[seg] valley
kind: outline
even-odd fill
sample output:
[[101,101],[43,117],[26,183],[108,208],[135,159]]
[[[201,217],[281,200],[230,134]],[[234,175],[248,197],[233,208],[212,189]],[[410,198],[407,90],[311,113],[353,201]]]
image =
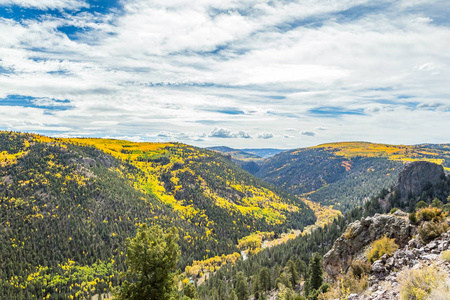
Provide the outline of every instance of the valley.
[[[0,132],[0,228],[3,233],[0,237],[0,260],[3,264],[0,274],[0,298],[29,299],[86,299],[94,295],[107,294],[123,281],[118,274],[126,269],[126,240],[134,235],[137,228],[143,224],[178,228],[181,256],[177,265],[198,288],[202,299],[209,299],[210,289],[222,275],[269,255],[273,266],[286,264],[289,259],[281,259],[277,253],[291,253],[297,268],[302,269],[312,252],[324,253],[349,222],[359,215],[363,205],[366,213],[382,209],[371,199],[379,194],[387,198],[405,164],[415,160],[441,164],[447,171],[450,149],[445,145],[398,146],[364,143],[339,143],[286,151],[267,149],[251,153],[225,148],[210,150],[179,143],[138,143],[122,140],[83,138],[52,138],[39,135],[11,132]],[[257,171],[252,174],[239,167],[243,162],[257,165]],[[247,273],[257,272],[254,265]]]

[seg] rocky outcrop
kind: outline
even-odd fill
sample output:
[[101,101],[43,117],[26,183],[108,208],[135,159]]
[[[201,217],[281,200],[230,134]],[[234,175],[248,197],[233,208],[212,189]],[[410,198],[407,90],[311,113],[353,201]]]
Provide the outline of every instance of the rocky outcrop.
[[359,300],[392,300],[400,298],[399,284],[397,277],[400,271],[408,268],[415,269],[431,265],[437,266],[450,277],[450,262],[441,259],[441,255],[443,251],[450,250],[450,230],[436,239],[425,245],[421,245],[418,240],[414,239],[410,240],[406,246],[396,251],[393,256],[388,258],[384,255],[380,260],[373,262],[371,276],[369,279],[369,289],[362,295],[353,294],[351,298],[349,297],[346,299]]
[[415,195],[417,196],[421,194],[427,183],[435,184],[439,182],[444,174],[444,170],[442,166],[433,163],[422,161],[416,161],[418,162],[413,162],[407,165],[404,169],[399,175],[399,178],[397,186],[397,190],[400,195],[400,199],[405,202],[409,201],[409,195]]
[[370,243],[384,236],[395,239],[395,242],[401,247],[406,245],[416,231],[415,227],[409,224],[409,221],[404,216],[386,215],[381,215],[377,214],[373,217],[368,217],[350,224],[344,234],[336,240],[332,248],[324,257],[324,267],[326,271],[331,277],[335,277],[341,273],[341,271],[346,271],[354,258],[361,254]]

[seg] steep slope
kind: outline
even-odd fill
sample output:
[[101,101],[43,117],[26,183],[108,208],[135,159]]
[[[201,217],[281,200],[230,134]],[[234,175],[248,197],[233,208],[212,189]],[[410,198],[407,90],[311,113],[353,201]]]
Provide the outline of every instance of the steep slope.
[[53,139],[36,135],[1,132],[0,137],[0,260],[2,264],[0,271],[0,299],[30,299],[48,297],[55,299],[67,299],[70,295],[80,297],[105,291],[118,282],[117,272],[124,269],[124,243],[126,238],[134,235],[139,223],[158,224],[164,227],[175,226],[179,229],[182,254],[180,266],[202,258],[236,251],[236,240],[257,230],[278,232],[291,228],[299,228],[314,223],[315,218],[312,211],[299,199],[282,192],[240,169],[220,154],[181,144],[158,144],[96,139]]
[[298,195],[309,193],[308,197],[314,201],[329,205],[333,205],[342,210],[350,209],[375,196],[381,189],[390,187],[395,181],[399,173],[403,168],[405,163],[420,160],[442,164],[446,170],[450,170],[450,148],[445,145],[436,145],[400,146],[357,142],[347,142],[321,145],[314,147],[287,151],[279,154],[263,162],[260,169],[256,175],[265,180]]
[[[442,223],[435,223],[439,218],[433,220],[433,216],[445,216],[440,210],[434,207],[415,214],[416,218],[411,218],[396,205],[415,211],[419,200],[442,207],[444,211],[450,211],[450,176],[443,176],[443,167],[427,162],[418,161],[409,164],[396,179],[396,184],[390,192],[385,190],[362,206],[346,212],[344,217],[339,217],[330,224],[270,249],[265,249],[246,260],[221,269],[199,288],[200,299],[225,298],[229,297],[239,272],[243,272],[248,287],[249,298],[285,299],[288,292],[291,300],[298,294],[308,297],[311,287],[309,278],[312,274],[311,259],[315,251],[321,254],[327,253],[324,258],[324,267],[330,276],[324,277],[325,284],[319,294],[319,299],[342,299],[399,299],[397,273],[402,267],[408,275],[413,269],[422,268],[433,262],[440,265],[446,273],[444,278],[450,275],[450,251],[447,252],[446,263],[439,256],[443,250],[450,249],[450,231],[441,235],[430,242],[417,243],[424,238],[431,239],[441,232]],[[365,254],[371,243],[384,237],[394,239],[400,249],[394,253],[392,257],[382,256],[371,264],[367,260]],[[406,204],[402,202],[398,188],[403,185],[402,189],[414,199]],[[431,299],[448,299],[448,284],[439,296]],[[415,193],[415,185],[423,186],[423,189]],[[395,207],[392,214],[386,215]],[[429,225],[433,222],[437,227]]]

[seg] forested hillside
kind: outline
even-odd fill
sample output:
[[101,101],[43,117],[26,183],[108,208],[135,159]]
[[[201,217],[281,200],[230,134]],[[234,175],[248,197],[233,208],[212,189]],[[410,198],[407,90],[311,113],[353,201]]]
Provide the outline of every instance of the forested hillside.
[[446,145],[432,145],[402,146],[366,143],[362,142],[348,142],[320,145],[315,147],[298,149],[284,152],[264,161],[256,175],[267,181],[285,189],[294,194],[300,195],[311,193],[307,196],[313,201],[328,205],[333,205],[342,210],[350,209],[373,197],[383,188],[390,187],[395,181],[404,164],[413,161],[422,160],[442,164],[446,170],[450,170],[450,148]]
[[34,299],[47,297],[53,299],[81,298],[106,291],[119,282],[118,272],[124,269],[125,238],[134,236],[138,224],[175,226],[179,229],[181,256],[179,267],[183,267],[194,260],[236,252],[237,240],[258,230],[280,232],[293,228],[299,229],[316,221],[312,210],[299,199],[281,191],[242,170],[218,153],[181,144],[158,144],[96,139],[53,139],[37,135],[1,132],[0,137],[0,258],[2,265],[0,272],[0,299]]
[[[442,176],[433,184],[426,184],[418,194],[410,194],[410,201],[402,202],[397,188],[393,186],[388,190],[383,190],[362,206],[347,211],[343,217],[339,217],[322,228],[318,228],[309,234],[299,236],[283,245],[261,251],[248,259],[221,269],[204,284],[199,287],[199,294],[201,299],[210,300],[224,300],[232,298],[236,295],[238,299],[246,299],[253,296],[260,299],[323,299],[323,294],[334,285],[331,279],[320,274],[320,288],[313,290],[314,272],[317,268],[316,258],[326,253],[330,249],[337,237],[346,231],[347,225],[357,220],[380,213],[384,214],[393,213],[400,208],[406,211],[413,212],[419,208],[427,207],[442,208],[447,214],[450,210],[450,176]],[[353,274],[349,272],[348,274],[342,273],[335,285],[340,292],[339,296],[329,297],[324,299],[347,299],[350,294],[365,289],[360,285],[365,281],[360,281],[353,278]],[[423,177],[419,176],[422,183],[427,181],[426,175],[427,167],[416,167]],[[415,213],[411,213],[408,218],[413,222]],[[373,235],[372,231],[366,231],[364,235]],[[410,176],[412,172],[404,172],[404,176]],[[347,252],[343,251],[341,255],[346,256]],[[396,181],[400,180],[399,176],[395,176]],[[361,241],[356,239],[355,245]],[[341,263],[337,259],[336,264]],[[364,264],[359,266],[364,268]]]

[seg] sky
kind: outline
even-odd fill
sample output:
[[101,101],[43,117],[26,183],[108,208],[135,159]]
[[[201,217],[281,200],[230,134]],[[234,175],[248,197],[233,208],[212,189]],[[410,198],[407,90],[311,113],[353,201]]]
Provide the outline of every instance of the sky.
[[0,0],[0,129],[37,133],[58,137],[103,137],[156,142],[175,141],[202,147],[224,145],[236,148],[272,148],[289,149],[340,141],[365,141],[395,144],[450,143],[450,0],[110,0]]

